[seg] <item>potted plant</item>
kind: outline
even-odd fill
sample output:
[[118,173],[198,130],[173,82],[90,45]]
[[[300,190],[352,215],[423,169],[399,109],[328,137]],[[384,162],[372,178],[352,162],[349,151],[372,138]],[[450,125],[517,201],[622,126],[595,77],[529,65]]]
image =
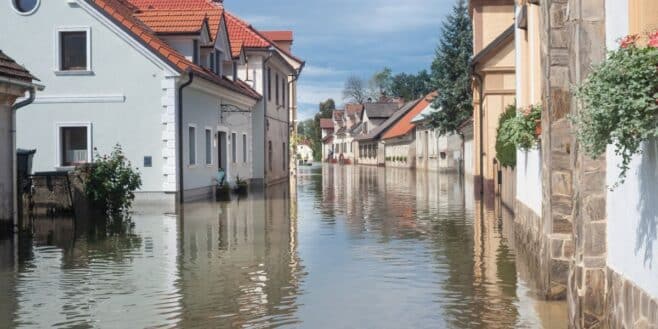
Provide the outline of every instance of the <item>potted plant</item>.
[[242,195],[246,195],[248,191],[248,185],[247,181],[243,180],[238,176],[236,178],[236,185],[234,190],[237,194]]
[[576,90],[576,97],[582,102],[582,109],[570,118],[575,126],[578,139],[586,153],[593,158],[604,155],[608,145],[612,145],[616,154],[622,158],[618,166],[621,171],[617,182],[611,187],[614,188],[625,181],[633,156],[642,152],[642,143],[650,139],[658,138],[658,30],[647,35],[649,41],[641,44],[640,35],[632,35],[622,38],[619,49],[609,52],[605,60],[594,68],[587,78]]
[[223,182],[223,183],[217,185],[216,188],[216,201],[230,201],[231,199],[230,193],[231,191],[229,184],[227,182]]

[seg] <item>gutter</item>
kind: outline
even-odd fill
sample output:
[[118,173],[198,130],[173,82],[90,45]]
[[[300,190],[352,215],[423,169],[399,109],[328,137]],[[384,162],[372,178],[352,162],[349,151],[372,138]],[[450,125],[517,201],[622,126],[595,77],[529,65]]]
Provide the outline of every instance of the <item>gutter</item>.
[[471,68],[471,74],[474,78],[474,80],[478,83],[479,87],[479,102],[478,106],[479,112],[479,138],[480,150],[479,154],[480,162],[480,168],[479,172],[480,178],[480,195],[483,196],[484,194],[484,172],[483,168],[484,160],[484,145],[483,140],[484,130],[483,125],[484,113],[483,105],[484,83],[481,75],[475,73],[474,68],[474,64]]
[[183,149],[183,89],[190,85],[194,81],[194,76],[193,72],[189,72],[189,80],[178,87],[178,91],[177,128],[178,163],[178,177],[179,186],[178,201],[181,206],[184,202],[184,172],[183,168],[184,164],[183,158],[184,154]]

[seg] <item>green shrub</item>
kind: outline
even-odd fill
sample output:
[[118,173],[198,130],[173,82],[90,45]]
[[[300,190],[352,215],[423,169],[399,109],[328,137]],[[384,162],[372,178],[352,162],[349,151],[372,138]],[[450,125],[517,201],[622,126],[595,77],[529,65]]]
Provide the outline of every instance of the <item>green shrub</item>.
[[517,114],[503,123],[498,129],[497,140],[504,144],[511,144],[517,146],[515,147],[526,151],[536,147],[539,137],[538,130],[540,126],[542,106],[538,105],[534,105],[526,108],[517,113]]
[[516,154],[517,148],[515,144],[508,139],[508,134],[505,134],[506,123],[516,117],[517,113],[516,106],[512,104],[507,106],[506,110],[500,115],[497,131],[496,143],[495,147],[496,151],[496,157],[501,165],[505,167],[510,167],[514,168],[516,164]]
[[650,41],[647,47],[637,45],[638,36],[634,35],[624,38],[619,49],[608,53],[607,59],[593,69],[585,81],[576,89],[576,95],[584,108],[570,118],[577,128],[577,136],[586,154],[594,158],[604,155],[608,145],[613,145],[615,153],[622,158],[619,168],[621,172],[613,188],[624,182],[633,156],[642,152],[641,143],[649,139],[658,137],[658,31],[649,36]]
[[121,146],[117,144],[109,155],[102,155],[96,154],[94,163],[90,165],[79,167],[80,173],[79,177],[82,177],[86,195],[96,208],[100,210],[109,218],[120,218],[127,215],[131,207],[135,197],[134,192],[141,187],[142,181],[138,171],[134,169],[123,153]]

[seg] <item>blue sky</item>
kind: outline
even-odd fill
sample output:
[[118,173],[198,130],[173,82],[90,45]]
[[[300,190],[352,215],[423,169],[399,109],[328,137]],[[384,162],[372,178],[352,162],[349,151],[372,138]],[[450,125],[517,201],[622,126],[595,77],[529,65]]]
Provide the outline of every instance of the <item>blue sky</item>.
[[442,20],[450,11],[456,0],[270,0],[224,0],[226,8],[249,22],[255,27],[262,30],[273,30],[290,29],[294,31],[293,53],[306,60],[307,65],[298,84],[299,120],[311,118],[317,112],[319,102],[331,97],[339,104],[343,104],[342,89],[345,79],[352,74],[367,79],[376,71],[388,65],[395,73],[403,72],[414,73],[422,69],[429,69],[438,40]]

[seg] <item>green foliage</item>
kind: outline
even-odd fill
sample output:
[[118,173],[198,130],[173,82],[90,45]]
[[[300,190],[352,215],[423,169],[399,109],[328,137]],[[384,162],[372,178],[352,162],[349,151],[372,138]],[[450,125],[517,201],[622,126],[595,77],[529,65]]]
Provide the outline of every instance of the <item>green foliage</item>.
[[517,113],[515,105],[512,104],[507,106],[506,110],[500,115],[497,132],[496,145],[495,144],[496,152],[496,157],[501,165],[505,167],[515,167],[516,163],[516,153],[517,149],[516,145],[509,140],[506,128],[507,121],[508,122],[516,117]]
[[142,181],[138,171],[134,169],[123,153],[121,146],[117,144],[114,148],[110,155],[102,155],[97,154],[94,163],[87,166],[79,167],[80,173],[79,177],[82,177],[86,195],[97,208],[102,210],[104,214],[110,218],[119,218],[127,216],[135,197],[134,192],[141,187]]
[[613,188],[624,182],[633,156],[642,152],[641,143],[649,139],[658,137],[658,48],[636,46],[632,37],[625,42],[620,49],[610,52],[606,60],[594,68],[588,77],[576,90],[576,96],[582,103],[583,109],[570,118],[577,128],[578,139],[588,155],[595,158],[605,154],[607,145],[613,144],[615,153],[623,159],[619,165],[621,172]]
[[404,73],[398,74],[392,77],[389,93],[391,96],[400,97],[407,101],[411,101],[422,97],[433,91],[430,74],[426,70],[422,70],[416,75]]
[[458,0],[457,4],[453,7],[453,11],[443,23],[440,40],[432,66],[433,90],[438,90],[439,94],[434,103],[434,107],[443,109],[435,112],[431,115],[430,125],[442,135],[456,131],[460,124],[472,116],[473,109],[472,104],[472,94],[469,67],[472,54],[472,37],[471,22],[468,11],[468,7],[465,0]]
[[[539,105],[534,105],[523,110],[502,123],[498,130],[497,139],[497,146],[499,142],[504,145],[513,145],[517,148],[527,151],[533,148],[537,145],[538,139],[537,128],[541,121],[541,115],[542,107]],[[509,106],[505,113],[506,115],[509,110]]]
[[370,82],[371,96],[377,99],[381,96],[390,95],[391,86],[392,80],[392,70],[386,66],[382,71],[376,72],[372,77]]

